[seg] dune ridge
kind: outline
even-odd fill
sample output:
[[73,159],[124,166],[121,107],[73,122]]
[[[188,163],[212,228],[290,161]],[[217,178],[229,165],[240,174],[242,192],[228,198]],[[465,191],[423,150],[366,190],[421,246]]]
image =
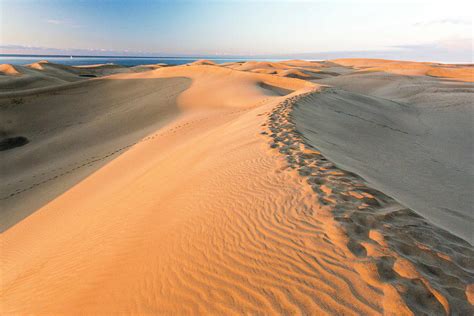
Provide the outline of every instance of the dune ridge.
[[140,68],[126,67],[111,64],[101,65],[92,65],[70,66],[52,63],[45,60],[23,66],[15,66],[8,64],[1,65],[0,72],[10,76],[0,77],[0,95],[7,95],[11,93],[17,95],[26,92],[35,93],[46,88],[54,89],[60,86],[65,86],[92,78],[106,76],[117,73],[121,73],[134,71],[140,71]]
[[[298,178],[284,173],[275,173],[274,158],[269,154],[264,138],[259,137],[260,125],[265,120],[264,109],[274,106],[264,93],[254,104],[242,103],[243,108],[209,114],[199,120],[184,118],[129,150],[66,193],[5,232],[2,238],[2,248],[7,254],[2,263],[7,273],[3,295],[5,312],[28,312],[28,307],[37,312],[62,313],[73,309],[79,313],[112,313],[116,312],[149,313],[157,312],[240,313],[244,311],[281,313],[318,311],[352,313],[353,309],[363,312],[381,311],[381,307],[363,298],[366,293],[378,294],[357,279],[357,275],[349,269],[337,269],[339,277],[332,279],[328,264],[315,262],[311,255],[317,248],[318,240],[324,238],[323,227],[312,214],[317,210],[306,192],[300,192]],[[43,265],[41,270],[23,277],[21,271]],[[301,226],[301,233],[293,236],[292,225]],[[136,169],[135,161],[144,156],[149,157]],[[76,202],[73,210],[64,212],[71,200]],[[123,203],[124,189],[132,204]],[[19,253],[12,250],[18,247],[31,250]],[[115,179],[103,191],[103,184],[110,181],[110,176]],[[192,195],[179,193],[184,186]],[[130,205],[136,205],[138,212],[130,212]],[[68,244],[68,252],[57,252]],[[353,279],[355,284],[347,285],[347,278]],[[45,277],[48,285],[39,287]],[[290,85],[307,83],[292,81]],[[77,199],[86,195],[92,199]],[[38,293],[28,298],[30,291]]]
[[[373,282],[391,284],[383,290],[386,296],[392,295],[396,290],[409,309],[416,314],[428,313],[443,314],[469,314],[474,310],[469,298],[474,278],[473,268],[474,250],[470,244],[442,229],[430,224],[417,214],[381,192],[369,187],[364,180],[355,174],[342,170],[326,158],[316,149],[307,143],[298,131],[291,117],[292,107],[301,105],[301,99],[312,98],[314,93],[307,93],[281,103],[269,118],[268,131],[273,140],[269,146],[284,154],[289,167],[298,171],[299,175],[304,177],[317,195],[321,205],[326,205],[343,228],[346,236],[343,241],[351,252],[360,260],[355,266],[363,278],[369,283]],[[326,88],[316,94],[331,93],[331,89]]]

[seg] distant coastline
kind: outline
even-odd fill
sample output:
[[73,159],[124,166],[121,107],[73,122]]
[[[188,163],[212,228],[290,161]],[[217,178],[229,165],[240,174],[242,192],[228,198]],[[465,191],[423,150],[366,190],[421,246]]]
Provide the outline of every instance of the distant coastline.
[[[52,54],[6,54],[0,53],[0,58],[3,57],[49,57],[68,58],[72,56],[74,58],[129,58],[152,59],[211,59],[215,60],[222,59],[227,59],[244,60],[249,58],[245,56],[243,57],[229,56],[230,57],[224,56],[213,57],[211,56],[152,56],[138,56],[130,55],[132,56],[108,55],[80,55]],[[251,59],[268,60],[268,58],[260,57],[256,58]]]
[[[165,63],[169,65],[180,65],[196,61],[196,60],[203,59],[211,60],[219,64],[229,62],[243,61],[247,59],[243,58],[236,58],[217,56],[218,57],[200,56],[185,57],[181,56],[177,57],[169,56],[162,57],[134,56],[98,56],[76,55],[47,55],[33,54],[29,55],[19,54],[0,54],[0,64],[24,65],[36,62],[42,60],[47,60],[54,63],[73,66],[75,65],[104,64],[111,63],[126,66],[133,66],[150,64]],[[267,59],[253,58],[253,60],[280,61],[284,59]]]

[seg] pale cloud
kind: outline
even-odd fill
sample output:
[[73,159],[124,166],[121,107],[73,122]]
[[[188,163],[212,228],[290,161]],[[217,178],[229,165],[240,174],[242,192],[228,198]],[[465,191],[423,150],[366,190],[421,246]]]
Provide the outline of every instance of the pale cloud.
[[53,19],[47,19],[46,22],[50,24],[57,25],[61,25],[70,27],[74,28],[78,28],[82,27],[82,25],[74,23],[75,22],[65,20]]
[[472,52],[473,42],[473,38],[447,38],[443,39],[433,42],[428,43],[413,45],[401,45],[395,46],[395,48],[406,49],[414,49],[437,50],[444,50],[449,51],[447,50],[459,51]]
[[419,22],[412,24],[415,26],[423,26],[444,25],[472,25],[472,23],[469,19],[459,18],[444,18],[446,19],[441,19],[426,21]]
[[57,25],[65,24],[65,22],[66,21],[53,19],[50,19],[46,20],[47,23]]
[[57,48],[37,46],[28,45],[6,44],[0,44],[0,54],[27,54],[50,55],[76,55],[99,56],[156,56],[162,54],[158,52],[135,51],[115,49],[95,48]]
[[[378,58],[402,60],[471,63],[473,62],[472,38],[447,38],[438,41],[403,45],[391,46],[381,50],[349,51],[336,51],[278,54],[261,55],[245,54],[230,54],[224,57],[231,58],[241,58],[245,59],[258,58],[306,59],[317,59],[315,60],[342,58]],[[68,55],[105,56],[147,56],[149,57],[170,56],[170,53],[162,52],[151,52],[137,51],[125,49],[119,50],[99,48],[57,48],[16,45],[0,44],[0,53],[7,54],[27,54],[50,55]],[[207,57],[212,54],[180,54],[176,53],[171,55],[183,57]]]

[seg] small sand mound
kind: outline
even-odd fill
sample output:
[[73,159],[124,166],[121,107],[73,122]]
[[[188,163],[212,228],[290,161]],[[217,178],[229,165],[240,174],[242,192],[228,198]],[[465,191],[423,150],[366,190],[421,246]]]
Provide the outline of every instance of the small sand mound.
[[245,71],[252,71],[258,69],[273,69],[271,70],[280,69],[289,69],[290,67],[280,63],[270,62],[251,61],[240,64],[236,64],[228,68],[232,68],[236,70]]
[[277,74],[277,70],[272,69],[259,68],[251,70],[251,72],[257,73],[272,74]]
[[283,64],[296,67],[322,67],[324,66],[322,63],[314,61],[298,60],[290,60],[281,62]]
[[244,63],[242,62],[228,62],[224,63],[221,63],[220,66],[225,67],[229,67],[231,68],[236,66],[241,65]]
[[21,74],[13,65],[9,64],[1,64],[0,67],[0,73],[4,75],[19,75]]
[[192,65],[217,65],[216,63],[209,60],[201,59],[196,61],[195,61],[189,64]]
[[50,63],[46,60],[42,60],[40,61],[35,63],[29,64],[26,66],[33,69],[42,70],[44,69],[44,65]]
[[151,71],[162,68],[162,67],[166,67],[166,64],[153,64],[151,65],[141,65],[130,67],[130,70],[133,72],[142,72]]
[[388,64],[396,62],[392,60],[379,59],[375,59],[353,58],[343,58],[341,59],[336,59],[329,61],[336,64],[345,66],[356,67],[356,68],[369,67],[382,66]]
[[312,77],[312,76],[301,71],[297,69],[290,69],[288,70],[280,71],[279,74],[280,76],[293,78],[304,79],[311,79]]

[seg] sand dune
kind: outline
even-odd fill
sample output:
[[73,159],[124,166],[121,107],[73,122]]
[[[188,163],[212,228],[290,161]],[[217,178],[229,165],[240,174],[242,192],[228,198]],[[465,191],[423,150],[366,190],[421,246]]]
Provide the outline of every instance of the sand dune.
[[[400,103],[341,90],[331,90],[304,100],[295,112],[298,127],[313,146],[324,152],[328,158],[353,172],[361,175],[368,180],[377,188],[416,210],[437,225],[450,231],[474,244],[472,207],[474,203],[472,192],[474,188],[472,158],[473,149],[472,144],[472,108],[470,104],[455,104],[442,108],[422,108],[413,103]],[[403,160],[399,157],[403,152]]]
[[323,67],[325,66],[324,62],[311,61],[301,60],[286,60],[288,61],[283,61],[280,63],[294,67],[307,67],[312,68],[319,67],[317,68]]
[[189,64],[192,65],[216,65],[216,63],[212,61],[204,59],[200,59],[200,60],[195,61]]
[[[310,109],[306,122],[314,128],[320,121],[311,117],[316,107],[324,103],[333,90],[319,86],[338,78],[341,89],[346,84],[354,90],[339,93],[353,103],[377,100],[394,92],[381,83],[371,87],[372,96],[356,94],[365,86],[358,81],[351,86],[349,76],[364,76],[348,66],[332,62],[289,61],[285,63],[209,65],[205,63],[161,68],[137,73],[129,69],[124,73],[81,81],[73,85],[53,87],[33,94],[27,91],[0,97],[2,117],[4,147],[6,186],[2,186],[2,222],[10,223],[0,238],[2,254],[1,314],[84,314],[105,315],[128,314],[302,314],[377,314],[400,315],[425,314],[472,314],[474,249],[468,243],[433,225],[393,198],[371,187],[357,175],[339,169],[320,152],[311,147],[312,141],[297,131],[301,111]],[[280,76],[277,71],[302,72],[306,69],[330,73],[324,80],[304,80]],[[389,118],[394,100],[372,106],[383,106]],[[407,112],[399,124],[409,125],[411,117]],[[256,69],[277,69],[275,75]],[[397,97],[418,100],[414,94]],[[429,102],[429,91],[419,99]]]
[[307,80],[320,79],[337,75],[339,74],[335,72],[326,71],[327,65],[319,62],[312,62],[296,60],[291,61],[275,62],[261,62],[254,61],[229,63],[221,65],[221,66],[241,71],[246,71],[258,73],[272,74],[280,76]]
[[272,62],[252,61],[247,61],[249,62],[235,63],[226,67],[230,68],[243,71],[251,71],[255,69],[289,69],[292,67],[276,62]]
[[65,89],[17,97],[13,99],[0,97],[1,125],[1,139],[12,139],[23,137],[28,141],[27,145],[2,152],[3,178],[1,187],[2,211],[1,229],[3,231],[105,164],[139,140],[166,123],[180,113],[175,101],[180,92],[189,86],[188,80],[176,78],[147,80],[143,79],[127,80],[117,77],[104,80],[91,80]]
[[474,65],[453,65],[434,63],[425,63],[376,59],[337,59],[331,61],[340,65],[353,67],[365,71],[380,71],[390,73],[415,76],[425,75],[428,76],[448,78],[461,81],[474,82]]
[[160,63],[156,64],[142,65],[130,67],[130,69],[136,72],[141,72],[146,71],[153,70],[168,66],[168,65],[163,63]]
[[8,64],[1,64],[0,67],[0,73],[4,75],[18,75],[20,74],[16,68],[12,65]]
[[[474,187],[472,157],[473,147],[472,142],[473,136],[472,123],[474,114],[472,110],[472,97],[474,89],[471,83],[437,79],[426,76],[410,76],[381,72],[348,74],[319,81],[340,89],[326,95],[317,96],[318,100],[310,101],[321,106],[308,106],[301,110],[313,112],[308,133],[319,133],[308,137],[318,142],[318,146],[324,147],[330,157],[343,165],[350,166],[353,171],[363,175],[378,185],[380,189],[410,206],[438,225],[444,227],[473,244],[474,240],[471,228],[473,224],[472,209],[473,201],[471,192]],[[402,151],[406,159],[398,159]],[[309,112],[301,115],[308,118]],[[319,124],[315,124],[315,120],[322,120]]]
[[47,61],[41,61],[25,66],[14,66],[7,64],[1,65],[0,72],[10,76],[0,76],[0,94],[23,92],[29,90],[33,93],[38,89],[59,86],[85,80],[89,78],[105,76],[117,73],[131,72],[131,68],[115,65],[101,65],[79,66],[69,66],[51,63]]
[[[50,91],[39,94],[0,99],[2,115],[2,139],[13,140],[23,137],[27,140],[28,146],[5,152],[2,194],[4,201],[2,212],[2,231],[23,218],[97,169],[178,114],[181,108],[186,110],[238,108],[249,106],[265,96],[276,96],[289,93],[294,86],[286,83],[287,90],[271,84],[276,82],[273,77],[257,76],[214,67],[197,66],[187,67],[182,66],[142,73],[110,76],[105,79],[88,81],[68,88],[54,91],[53,99]],[[188,85],[187,80],[176,77],[185,77],[196,79],[189,90],[180,94]],[[220,92],[211,94],[207,93],[210,88]],[[175,100],[179,96],[179,103]],[[49,113],[45,117],[42,113]]]
[[[345,105],[340,100],[334,101],[332,89],[325,89],[319,93],[306,94],[295,100],[281,104],[270,118],[270,129],[274,141],[271,145],[285,155],[290,167],[297,169],[302,177],[305,177],[319,197],[321,204],[331,206],[335,218],[344,228],[346,235],[345,243],[350,251],[365,263],[377,269],[376,282],[388,283],[395,287],[383,289],[385,297],[397,292],[411,312],[418,314],[469,314],[474,309],[469,299],[474,275],[472,271],[473,266],[474,250],[470,244],[446,231],[430,224],[416,213],[383,193],[371,187],[357,174],[339,169],[315,148],[320,148],[332,158],[335,150],[327,150],[325,146],[316,147],[322,142],[307,130],[310,123],[314,126],[323,125],[317,133],[324,140],[334,132],[329,129],[324,130],[324,123],[331,122],[343,130],[348,123],[337,124],[328,114],[321,120],[315,115],[313,107],[326,107],[325,103],[331,101],[331,108]],[[368,267],[355,264],[356,269],[370,284],[373,271],[367,272]],[[350,139],[333,139],[345,148],[345,142],[350,142]],[[376,158],[381,155],[366,145]],[[354,164],[341,166],[349,171]],[[361,97],[353,96],[352,102],[360,101]],[[367,158],[368,163],[376,164],[375,159]],[[359,130],[351,128],[352,134],[358,134]],[[296,128],[292,123],[293,114],[296,122]],[[369,138],[366,142],[370,144],[376,143]],[[333,161],[340,162],[340,157],[336,156]],[[297,107],[291,116],[292,107]],[[397,314],[405,313],[400,309]],[[353,159],[361,158],[355,155]],[[283,129],[289,125],[293,127]]]

